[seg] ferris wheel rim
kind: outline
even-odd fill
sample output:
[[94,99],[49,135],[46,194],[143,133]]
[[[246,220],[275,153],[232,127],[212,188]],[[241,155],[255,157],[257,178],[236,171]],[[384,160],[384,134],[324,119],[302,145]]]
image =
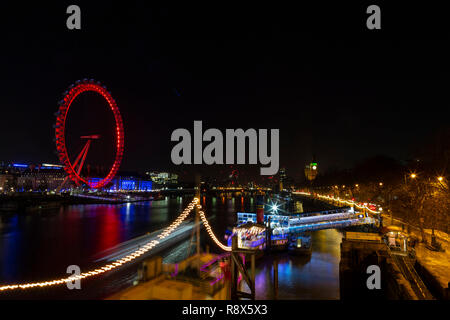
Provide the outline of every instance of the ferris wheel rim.
[[[122,160],[124,149],[124,138],[123,121],[118,107],[114,99],[104,86],[99,83],[92,80],[85,80],[83,81],[78,81],[70,87],[67,93],[65,93],[63,100],[61,100],[57,115],[55,130],[57,151],[60,161],[64,165],[64,169],[69,176],[70,179],[78,185],[85,183],[91,188],[100,188],[106,186],[114,177],[117,173]],[[113,165],[107,175],[98,182],[91,182],[84,178],[76,172],[69,158],[66,146],[65,135],[66,120],[69,109],[75,99],[81,94],[88,91],[95,92],[99,94],[106,100],[111,111],[113,112],[115,121],[115,156]]]

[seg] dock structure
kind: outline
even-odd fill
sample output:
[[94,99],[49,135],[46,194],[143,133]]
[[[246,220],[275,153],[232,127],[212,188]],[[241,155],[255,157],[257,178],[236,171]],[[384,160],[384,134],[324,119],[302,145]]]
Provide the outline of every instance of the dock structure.
[[[386,245],[379,234],[373,233],[346,232],[341,244],[341,259],[339,267],[340,293],[340,298],[344,300],[349,300],[354,299],[359,300],[363,299],[386,300],[413,300],[432,299],[432,296],[428,294],[426,287],[421,282],[419,277],[415,275],[414,269],[409,261],[407,256],[401,256],[391,252],[390,248]],[[379,289],[368,288],[367,282],[372,273],[368,271],[375,268],[379,268],[380,285]]]

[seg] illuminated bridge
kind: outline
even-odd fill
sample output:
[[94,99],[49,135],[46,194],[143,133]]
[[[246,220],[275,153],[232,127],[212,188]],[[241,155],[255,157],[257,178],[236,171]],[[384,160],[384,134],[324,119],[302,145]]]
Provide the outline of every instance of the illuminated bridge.
[[[356,213],[350,208],[339,208],[339,209],[309,213],[304,215],[300,214],[290,215],[282,215],[270,214],[264,215],[264,221],[266,225],[270,222],[274,235],[281,234],[293,234],[301,232],[336,228],[340,228],[358,225],[373,224],[376,220],[363,213]],[[238,224],[243,224],[247,222],[251,222],[256,223],[257,219],[255,213],[246,213],[238,212]]]
[[63,278],[44,281],[12,284],[0,284],[0,291],[24,290],[33,288],[58,286],[73,282],[72,281],[95,277],[103,274],[127,264],[140,257],[159,245],[167,238],[173,236],[173,234],[182,224],[194,209],[197,208],[199,215],[204,226],[209,235],[220,248],[225,251],[231,251],[231,247],[225,246],[217,239],[210,226],[199,202],[199,198],[194,198],[191,202],[173,222],[160,233],[141,245],[133,251],[124,256],[120,256],[111,262],[107,263],[103,266],[77,275],[73,275]]
[[[76,280],[91,278],[107,273],[122,266],[129,264],[158,246],[161,246],[167,239],[176,235],[186,224],[183,223],[194,209],[198,209],[199,216],[208,234],[211,238],[224,252],[231,252],[231,247],[223,244],[218,240],[210,226],[202,207],[199,203],[199,198],[195,197],[174,221],[160,233],[146,239],[131,251],[124,251],[121,255],[112,257],[100,267],[79,274],[57,279],[42,281],[17,283],[11,284],[0,284],[0,292],[57,286],[71,283]],[[303,216],[299,215],[286,216],[278,215],[265,215],[266,221],[270,223],[273,228],[273,235],[299,232],[309,230],[315,230],[344,227],[347,226],[374,223],[374,219],[364,214],[359,214],[348,208],[340,208],[335,210],[312,213]],[[248,213],[238,213],[238,223],[244,223],[247,221],[256,221],[256,214]]]

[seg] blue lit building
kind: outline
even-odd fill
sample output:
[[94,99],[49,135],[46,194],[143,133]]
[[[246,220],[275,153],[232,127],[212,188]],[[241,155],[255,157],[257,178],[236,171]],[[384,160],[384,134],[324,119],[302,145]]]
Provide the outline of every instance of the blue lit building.
[[[151,191],[153,186],[152,181],[148,181],[138,177],[132,176],[116,176],[111,182],[111,183],[106,189],[111,192],[116,191]],[[97,182],[101,180],[100,178],[89,178],[89,182]]]

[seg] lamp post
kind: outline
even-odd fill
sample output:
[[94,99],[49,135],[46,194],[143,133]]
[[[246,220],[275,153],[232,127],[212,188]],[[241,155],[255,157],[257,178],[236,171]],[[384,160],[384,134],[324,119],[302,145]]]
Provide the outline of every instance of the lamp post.
[[355,198],[355,200],[359,200],[360,198],[360,193],[359,184],[355,184],[355,192],[353,194]]
[[[417,178],[417,174],[416,173],[412,173],[408,176],[412,179],[413,179]],[[407,176],[408,175],[404,174],[404,180],[406,186],[407,183]]]
[[378,212],[378,220],[379,228],[382,228],[383,227],[382,220],[382,214],[383,208],[381,207],[379,207]]

